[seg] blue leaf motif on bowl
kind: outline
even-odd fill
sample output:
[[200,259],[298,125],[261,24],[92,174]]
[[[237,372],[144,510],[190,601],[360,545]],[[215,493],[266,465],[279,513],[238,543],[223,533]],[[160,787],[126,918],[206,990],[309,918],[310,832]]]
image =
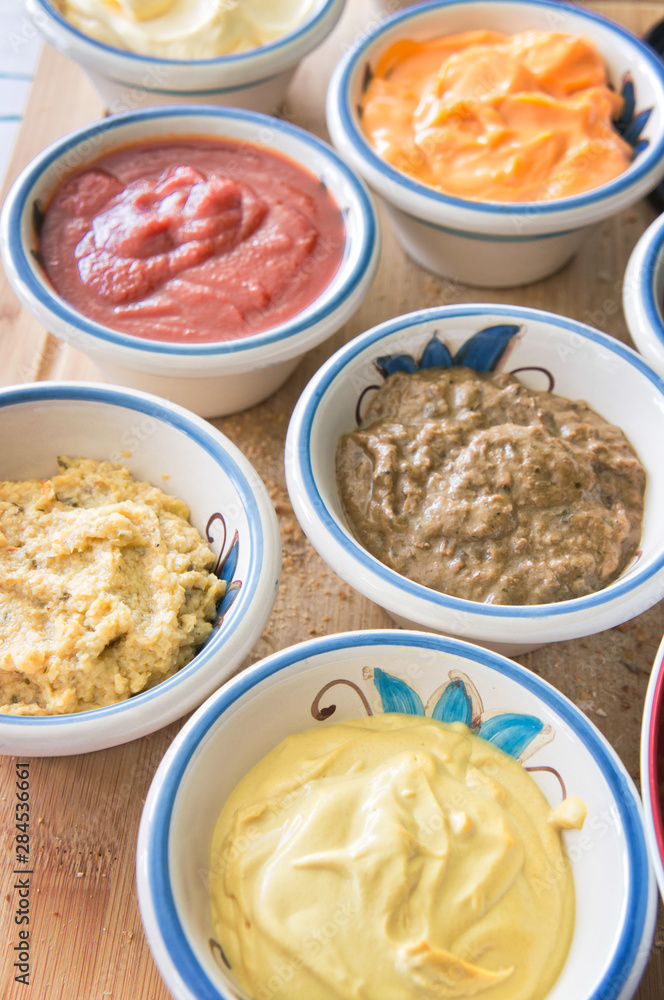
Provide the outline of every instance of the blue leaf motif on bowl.
[[345,685],[356,691],[368,716],[374,714],[371,701],[378,712],[393,712],[432,718],[445,723],[462,722],[473,732],[522,763],[554,738],[553,728],[534,715],[507,711],[491,712],[485,711],[479,691],[467,675],[459,670],[450,670],[446,681],[425,701],[412,685],[403,678],[380,668],[363,667],[363,679],[369,684],[370,698],[352,681],[342,678],[330,682],[318,693],[311,706],[312,715],[318,721],[324,721],[336,711],[336,704],[321,708],[321,697],[338,684]]
[[629,72],[623,79],[620,93],[623,100],[623,106],[619,118],[613,123],[616,130],[633,149],[633,160],[649,145],[648,140],[639,138],[649,119],[653,109],[649,108],[636,112],[636,98],[633,80]]
[[437,330],[426,345],[418,361],[410,354],[402,353],[380,356],[374,362],[384,379],[398,371],[411,374],[415,372],[431,368],[461,366],[484,372],[494,371],[504,355],[510,343],[520,330],[517,324],[498,324],[479,330],[461,345],[454,355],[440,338]]
[[553,731],[536,716],[510,712],[489,715],[485,714],[479,693],[468,677],[459,671],[451,671],[448,680],[429,699],[425,705],[420,697],[405,680],[378,668],[365,668],[362,675],[373,684],[380,699],[383,712],[402,712],[430,717],[446,723],[463,722],[476,734],[515,758],[522,760],[553,738]]
[[[429,369],[459,366],[487,373],[496,371],[507,355],[516,337],[524,334],[520,325],[507,323],[484,327],[470,336],[453,354],[440,337],[440,332],[436,330],[428,341],[419,357],[401,352],[377,357],[372,363],[384,380],[398,372],[412,374]],[[364,402],[368,395],[380,389],[380,385],[374,383],[365,386],[359,395],[355,409],[355,417],[358,428],[363,422],[362,411]],[[548,392],[554,391],[554,377],[548,369],[532,365],[514,368],[510,373],[514,375],[527,371],[540,373],[546,378]]]
[[237,596],[242,586],[242,581],[234,579],[239,557],[240,539],[236,529],[227,552],[225,551],[227,536],[227,527],[223,515],[217,512],[211,515],[206,526],[206,535],[208,542],[213,542],[212,526],[215,522],[219,522],[223,529],[223,537],[218,556],[213,571],[218,577],[226,582],[226,590],[217,607],[217,617],[215,621],[215,631],[222,623],[225,615]]

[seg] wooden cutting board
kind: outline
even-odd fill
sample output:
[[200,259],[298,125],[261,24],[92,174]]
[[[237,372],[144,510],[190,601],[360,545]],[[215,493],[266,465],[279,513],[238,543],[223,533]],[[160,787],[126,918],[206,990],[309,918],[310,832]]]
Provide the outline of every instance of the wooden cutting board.
[[[160,732],[118,748],[84,756],[30,760],[28,770],[30,810],[30,986],[15,981],[22,898],[14,871],[17,759],[0,756],[0,997],[4,1000],[166,1000],[169,996],[153,963],[144,938],[136,901],[134,874],[135,841],[144,798],[159,761],[185,719]],[[289,644],[317,635],[369,627],[393,627],[390,618],[331,573],[303,537],[288,501],[281,458],[288,419],[297,397],[313,372],[340,345],[369,326],[417,307],[473,301],[515,303],[553,310],[590,323],[629,344],[621,303],[622,280],[629,253],[656,212],[645,202],[602,226],[580,256],[556,276],[528,287],[497,291],[472,289],[428,275],[404,257],[384,218],[384,246],[378,276],[362,308],[332,340],[310,353],[283,389],[262,405],[246,413],[213,422],[246,453],[267,484],[280,521],[284,553],[281,585],[273,613],[246,665]],[[639,738],[644,697],[651,666],[664,630],[664,603],[635,619],[601,635],[549,646],[519,658],[523,664],[557,686],[585,712],[613,744],[635,781],[639,782]],[[101,103],[75,65],[44,49],[9,172],[8,182],[48,142],[103,113]],[[0,272],[0,384],[52,378],[98,378],[95,368],[84,356],[58,343],[21,309]],[[325,91],[330,72],[349,41],[378,15],[368,0],[351,0],[340,24],[326,42],[298,71],[284,115],[327,139],[323,113]],[[641,34],[664,14],[664,4],[634,0],[606,0],[590,4]],[[661,1000],[664,995],[664,923],[661,918],[637,1000]]]

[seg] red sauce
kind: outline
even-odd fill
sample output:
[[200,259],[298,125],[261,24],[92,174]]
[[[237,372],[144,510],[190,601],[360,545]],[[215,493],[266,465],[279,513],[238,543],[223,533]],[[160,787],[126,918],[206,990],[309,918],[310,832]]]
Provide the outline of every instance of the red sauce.
[[41,234],[41,253],[47,274],[58,293],[84,315],[121,333],[162,341],[198,343],[236,339],[274,327],[301,311],[323,291],[339,267],[345,239],[343,218],[332,196],[317,178],[286,157],[250,143],[189,137],[117,149],[64,181],[46,212]]

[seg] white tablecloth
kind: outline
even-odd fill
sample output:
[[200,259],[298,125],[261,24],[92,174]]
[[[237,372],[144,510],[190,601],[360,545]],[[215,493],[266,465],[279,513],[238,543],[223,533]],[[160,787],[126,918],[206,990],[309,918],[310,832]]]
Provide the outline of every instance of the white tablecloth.
[[19,0],[0,0],[0,183],[4,176],[20,124],[30,85],[32,80],[41,43],[35,28],[24,13]]

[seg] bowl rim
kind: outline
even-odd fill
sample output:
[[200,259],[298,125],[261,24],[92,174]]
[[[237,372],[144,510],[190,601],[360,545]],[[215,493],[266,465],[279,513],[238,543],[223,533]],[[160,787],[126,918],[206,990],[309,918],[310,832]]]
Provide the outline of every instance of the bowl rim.
[[632,875],[627,887],[620,939],[599,984],[585,1000],[618,1000],[630,972],[645,965],[648,956],[640,944],[654,932],[656,901],[654,878],[644,834],[638,795],[617,755],[607,740],[569,699],[549,683],[522,666],[500,655],[460,640],[414,631],[371,629],[314,638],[283,649],[252,665],[213,694],[184,726],[158,768],[146,798],[138,834],[136,872],[139,907],[151,951],[171,990],[176,976],[199,1000],[236,1000],[235,993],[219,991],[200,966],[179,919],[169,877],[171,857],[169,833],[180,784],[201,743],[238,699],[276,674],[314,656],[341,648],[394,645],[425,648],[466,657],[521,684],[563,719],[591,753],[610,788],[621,817]]
[[[646,62],[664,91],[664,63],[654,50],[630,31],[611,19],[593,10],[554,0],[429,0],[394,14],[357,39],[334,70],[328,90],[328,108],[332,108],[338,119],[338,125],[353,154],[373,175],[380,175],[385,184],[406,194],[423,199],[440,212],[446,208],[470,213],[470,218],[479,223],[482,218],[523,217],[532,222],[534,212],[544,218],[569,211],[589,208],[623,193],[644,179],[664,158],[664,128],[656,144],[648,146],[639,162],[631,165],[616,178],[586,192],[547,201],[510,202],[476,201],[445,194],[417,181],[393,167],[373,150],[357,126],[349,110],[348,94],[351,80],[370,46],[395,25],[425,16],[434,10],[478,4],[499,9],[507,4],[524,7],[537,7],[571,15],[608,29],[632,46]],[[572,220],[565,231],[573,230],[575,226]]]
[[640,754],[641,784],[644,809],[644,824],[646,836],[661,896],[664,901],[664,805],[660,798],[660,789],[664,776],[661,772],[658,761],[661,756],[660,748],[664,746],[664,638],[658,649],[654,662],[645,700],[642,725]]
[[[25,734],[35,730],[47,735],[68,726],[96,729],[99,721],[118,720],[124,715],[139,713],[183,683],[190,682],[228,642],[252,624],[252,635],[259,622],[258,636],[263,626],[260,612],[247,614],[257,594],[265,588],[264,565],[270,566],[273,554],[281,551],[278,524],[267,516],[266,492],[262,482],[255,496],[257,474],[247,459],[234,444],[212,425],[180,406],[148,393],[112,385],[90,382],[66,382],[44,381],[0,388],[0,409],[32,402],[65,401],[78,400],[130,409],[149,416],[185,434],[217,461],[237,491],[246,513],[252,557],[246,578],[233,604],[235,609],[187,664],[166,680],[119,703],[82,712],[55,716],[17,716],[0,713],[0,742],[14,733]],[[233,659],[241,660],[245,653],[244,644],[241,653]],[[272,612],[270,604],[266,617]]]
[[[664,241],[664,214],[660,214],[650,225],[641,236],[633,250],[628,265],[624,287],[624,298],[626,318],[629,324],[631,319],[630,331],[636,343],[643,342],[645,333],[648,348],[658,356],[664,349],[664,315],[655,292],[655,286],[658,274],[662,274]],[[640,318],[632,315],[632,292],[640,298],[647,327],[644,331]]]
[[[328,143],[301,127],[261,112],[228,106],[188,104],[156,106],[115,114],[80,127],[52,143],[35,156],[13,183],[0,213],[0,249],[6,268],[28,298],[36,301],[58,321],[103,344],[148,356],[186,358],[239,358],[293,340],[342,310],[366,280],[372,280],[380,248],[380,230],[373,202],[364,182]],[[43,173],[76,146],[101,133],[109,134],[148,119],[163,121],[165,139],[169,121],[203,118],[235,121],[244,126],[274,130],[313,149],[330,162],[352,194],[357,212],[357,233],[344,224],[346,246],[355,243],[360,249],[351,270],[341,259],[337,270],[319,296],[288,320],[260,332],[231,340],[192,344],[143,339],[116,331],[89,318],[72,306],[53,289],[44,288],[36,279],[20,234],[31,191]],[[333,296],[320,307],[315,305],[335,281],[340,284]],[[272,145],[232,136],[231,141],[249,143],[274,152]],[[311,174],[310,168],[290,154],[275,151]],[[206,136],[212,140],[228,138],[221,135]],[[71,169],[70,175],[82,169],[84,165]]]
[[136,64],[143,62],[153,65],[166,65],[170,67],[215,67],[220,64],[241,67],[257,56],[280,56],[285,46],[298,47],[307,40],[306,36],[317,33],[322,27],[321,23],[338,7],[343,8],[347,0],[321,0],[320,8],[294,29],[268,43],[237,53],[230,53],[202,59],[178,59],[145,55],[111,45],[84,33],[67,20],[54,5],[52,0],[31,0],[48,17],[55,21],[59,28],[75,37],[79,44],[92,46],[106,57],[113,57]]
[[[294,472],[287,464],[286,473],[290,492],[289,478],[297,475],[303,490],[290,495],[295,507],[306,507],[322,536],[311,540],[315,547],[326,547],[325,562],[332,550],[336,563],[330,563],[337,573],[339,562],[352,564],[365,583],[364,594],[387,609],[382,584],[386,583],[400,591],[400,604],[390,608],[397,614],[409,614],[425,607],[437,610],[462,612],[479,620],[528,620],[534,623],[608,605],[653,579],[664,567],[664,551],[647,566],[634,570],[628,579],[620,578],[598,592],[565,601],[535,605],[489,605],[460,598],[433,590],[411,580],[389,568],[372,555],[353,537],[342,531],[330,513],[317,487],[311,459],[315,438],[313,426],[326,395],[338,378],[343,377],[357,356],[400,331],[407,331],[433,321],[444,321],[461,317],[486,315],[511,317],[522,322],[532,320],[568,330],[622,358],[655,385],[664,399],[664,381],[637,352],[621,342],[583,323],[561,315],[530,307],[483,303],[432,307],[395,317],[373,327],[339,349],[315,372],[295,406],[287,432],[286,449],[293,457]],[[414,603],[409,606],[405,601],[406,596]]]

